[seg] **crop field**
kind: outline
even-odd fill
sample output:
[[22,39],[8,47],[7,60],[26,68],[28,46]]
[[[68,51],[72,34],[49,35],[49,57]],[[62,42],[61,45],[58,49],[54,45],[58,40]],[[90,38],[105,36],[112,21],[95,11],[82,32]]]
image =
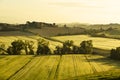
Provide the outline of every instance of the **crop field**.
[[0,80],[7,80],[5,79],[12,80],[56,80],[67,79],[72,77],[83,76],[89,74],[95,74],[99,72],[103,72],[116,69],[120,69],[120,62],[114,61],[109,59],[102,56],[96,55],[91,55],[75,54],[71,54],[69,55],[65,55],[61,56],[57,55],[37,56],[28,56],[24,55],[20,56],[0,56]]
[[19,56],[21,55],[15,56],[9,56],[1,55],[0,58],[0,80],[4,80],[8,79],[11,75],[15,74],[16,71],[20,70],[20,68],[21,68],[25,65],[31,60],[33,56]]
[[120,40],[114,39],[105,38],[95,37],[91,37],[87,35],[74,35],[70,36],[61,36],[51,37],[54,39],[62,41],[71,40],[73,40],[75,45],[78,45],[79,46],[82,41],[87,40],[92,40],[93,42],[93,46],[97,48],[109,50],[113,48],[119,47],[120,45]]

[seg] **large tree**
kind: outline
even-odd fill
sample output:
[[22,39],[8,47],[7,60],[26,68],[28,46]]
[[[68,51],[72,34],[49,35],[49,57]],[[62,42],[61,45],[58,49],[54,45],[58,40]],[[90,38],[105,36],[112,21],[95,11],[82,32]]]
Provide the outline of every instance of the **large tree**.
[[44,54],[51,54],[51,51],[49,47],[49,42],[43,39],[38,39],[38,44],[37,51],[37,55]]
[[8,47],[7,52],[11,55],[20,55],[21,54],[21,50],[24,49],[24,42],[21,40],[16,40],[11,43],[11,46]]
[[89,41],[82,41],[80,44],[80,53],[87,53],[85,54],[89,53],[92,53],[93,51],[93,47],[92,40],[87,40]]

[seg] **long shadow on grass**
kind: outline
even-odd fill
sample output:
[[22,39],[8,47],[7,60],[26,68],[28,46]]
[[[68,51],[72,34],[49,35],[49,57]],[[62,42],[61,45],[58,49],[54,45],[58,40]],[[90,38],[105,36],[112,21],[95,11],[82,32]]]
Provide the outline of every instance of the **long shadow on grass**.
[[90,55],[92,56],[87,56],[88,60],[91,62],[100,63],[101,65],[112,66],[112,69],[117,69],[115,68],[120,69],[120,61],[116,60],[113,60],[108,57],[101,57],[95,58],[96,55]]

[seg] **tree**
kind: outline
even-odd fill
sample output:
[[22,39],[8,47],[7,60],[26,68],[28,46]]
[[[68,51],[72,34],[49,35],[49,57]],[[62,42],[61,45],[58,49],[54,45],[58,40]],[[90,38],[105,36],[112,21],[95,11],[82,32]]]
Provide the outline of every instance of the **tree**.
[[5,44],[0,44],[0,54],[5,54]]
[[110,58],[120,60],[120,47],[115,48],[117,49],[112,49],[110,53]]
[[93,47],[92,40],[87,40],[89,41],[82,41],[80,44],[80,53],[92,53],[93,51]]
[[14,47],[10,46],[7,48],[7,52],[9,55],[13,55],[14,53],[13,52],[13,48]]
[[79,54],[79,47],[74,45],[73,48],[73,53],[78,54]]
[[33,44],[34,46],[34,42],[33,41],[29,41],[28,46],[30,56],[31,55],[35,54],[34,53],[34,51],[33,48],[34,50]]
[[111,49],[110,55],[111,56],[109,57],[114,59],[116,57],[115,52],[116,54],[116,50],[115,49]]
[[37,51],[37,55],[44,54],[51,54],[51,51],[49,47],[49,42],[45,41],[47,40],[42,39],[38,39],[38,44]]
[[62,54],[67,54],[72,53],[73,45],[74,42],[72,40],[68,40],[64,42],[63,41],[63,46],[62,47],[58,46],[56,46],[56,50],[54,50],[54,53],[57,54],[61,55]]
[[7,52],[11,55],[20,55],[21,54],[21,50],[24,49],[24,42],[21,40],[16,40],[11,43],[11,46],[8,47]]
[[54,54],[62,55],[63,51],[62,53],[62,47],[58,46],[56,46],[56,50],[54,50]]
[[34,54],[34,50],[32,49],[34,49],[33,44],[34,46],[34,42],[32,41],[25,41],[24,44],[24,49],[26,53],[26,55],[33,55]]
[[24,44],[24,49],[27,56],[29,54],[28,49],[28,43],[29,45],[28,41],[25,41]]
[[63,45],[63,54],[71,53],[72,51],[73,41],[72,40],[68,40],[64,42]]

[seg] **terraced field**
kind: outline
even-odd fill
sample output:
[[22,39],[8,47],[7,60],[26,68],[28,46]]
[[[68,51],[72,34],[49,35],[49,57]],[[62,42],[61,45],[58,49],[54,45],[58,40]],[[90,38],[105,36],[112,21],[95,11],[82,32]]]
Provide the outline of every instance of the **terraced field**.
[[0,56],[0,80],[6,80],[4,79],[13,80],[56,80],[67,79],[73,77],[82,76],[88,74],[92,74],[100,72],[104,72],[109,70],[120,69],[120,62],[114,61],[104,57],[103,56],[93,55],[73,54],[75,55],[69,54],[71,55],[65,55],[61,56],[57,55],[39,56],[33,57],[35,56],[24,56],[26,55],[20,56]]
[[61,40],[59,41],[73,40],[76,46],[77,44],[79,46],[82,41],[87,40],[92,40],[93,42],[93,46],[97,48],[109,50],[113,48],[119,47],[120,45],[120,40],[114,39],[105,38],[95,37],[91,37],[87,35],[74,35],[70,36],[61,36],[51,37],[54,39]]

